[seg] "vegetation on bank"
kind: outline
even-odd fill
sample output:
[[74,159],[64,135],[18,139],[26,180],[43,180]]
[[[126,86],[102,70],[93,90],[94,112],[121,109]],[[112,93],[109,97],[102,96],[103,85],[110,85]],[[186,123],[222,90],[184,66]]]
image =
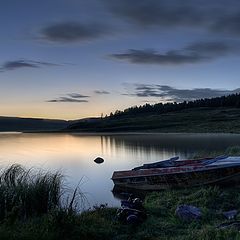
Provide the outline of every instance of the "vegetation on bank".
[[67,132],[77,132],[75,131],[84,132],[132,132],[136,131],[143,132],[174,132],[197,133],[240,133],[240,108],[229,108],[221,107],[217,108],[211,107],[213,108],[196,108],[160,114],[153,114],[149,113],[140,115],[133,115],[99,119],[92,121],[84,121],[73,124],[64,130]]
[[[238,187],[227,189],[221,189],[217,187],[205,187],[188,190],[178,190],[166,191],[159,193],[153,193],[147,196],[144,203],[148,217],[143,223],[136,226],[131,226],[119,223],[116,218],[116,209],[112,208],[99,208],[79,214],[60,209],[51,211],[46,214],[29,218],[22,221],[18,219],[11,221],[10,216],[5,218],[0,225],[0,233],[1,239],[33,239],[50,240],[61,239],[98,240],[96,239],[113,240],[170,240],[227,240],[240,239],[240,235],[238,229],[226,229],[222,230],[216,228],[220,223],[227,222],[221,211],[226,211],[234,209],[240,210],[240,188]],[[191,204],[200,208],[203,213],[201,221],[183,222],[175,215],[175,211],[178,205],[183,204]],[[240,220],[240,216],[236,217]]]
[[37,216],[48,213],[50,210],[61,208],[61,180],[62,176],[58,173],[53,174],[49,173],[38,173],[33,175],[30,170],[26,170],[22,167],[18,165],[13,165],[8,168],[2,171],[0,178],[0,221],[10,217],[11,220],[18,219],[24,220],[32,217]]
[[[74,239],[89,240],[101,239],[108,240],[200,240],[227,240],[240,239],[240,234],[238,230],[233,228],[227,229],[218,229],[217,226],[221,223],[229,221],[224,218],[222,212],[235,209],[240,212],[240,186],[225,188],[215,187],[217,186],[187,189],[163,191],[161,192],[154,192],[147,195],[144,201],[144,206],[147,213],[147,218],[143,223],[136,226],[127,225],[119,222],[116,217],[117,208],[97,207],[79,214],[77,206],[79,193],[77,189],[71,193],[64,191],[63,179],[60,173],[53,173],[36,172],[32,170],[26,170],[19,165],[14,165],[0,172],[0,239],[7,239],[26,240],[30,239],[53,240],[57,239],[76,240]],[[176,216],[175,211],[179,204],[190,204],[200,208],[203,214],[201,220],[190,222],[183,222]],[[240,155],[240,147],[230,147],[225,152],[211,153],[214,155],[225,154],[236,155]],[[203,157],[211,154],[207,153],[200,153],[199,156]],[[69,201],[63,201],[63,193],[65,198]],[[240,220],[240,215],[238,215],[236,220]]]

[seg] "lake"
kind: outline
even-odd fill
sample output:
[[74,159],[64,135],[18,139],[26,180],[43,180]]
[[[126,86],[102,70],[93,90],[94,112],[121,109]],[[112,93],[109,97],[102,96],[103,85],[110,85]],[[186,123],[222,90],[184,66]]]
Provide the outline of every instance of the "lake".
[[[0,163],[1,167],[5,167],[15,163],[20,164],[28,168],[30,167],[52,171],[60,170],[66,177],[66,184],[70,187],[74,188],[80,182],[80,187],[82,191],[87,196],[89,207],[97,204],[106,203],[110,206],[118,206],[120,202],[118,198],[112,194],[113,185],[111,178],[113,171],[130,169],[136,166],[176,156],[182,158],[189,158],[197,152],[221,150],[231,146],[240,145],[240,135],[234,134],[141,134],[97,135],[63,134],[59,133],[55,134],[46,134],[4,133],[0,133]],[[99,156],[106,161],[102,164],[95,164],[94,159]]]

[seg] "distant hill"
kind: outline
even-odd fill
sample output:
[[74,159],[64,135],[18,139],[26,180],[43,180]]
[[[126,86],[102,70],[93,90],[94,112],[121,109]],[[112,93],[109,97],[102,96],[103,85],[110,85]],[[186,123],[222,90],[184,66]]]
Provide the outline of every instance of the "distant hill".
[[1,117],[0,115],[0,131],[49,131],[54,130],[52,131],[60,130],[67,127],[69,124],[69,121],[59,120],[42,119],[38,118],[28,118],[8,117]]
[[109,116],[101,119],[95,119],[95,121],[76,122],[68,126],[64,131],[95,132],[121,132],[128,131],[173,132],[229,132],[240,133],[240,94],[234,94],[232,95],[208,99],[201,99],[193,101],[178,103],[168,103],[164,104],[160,103],[152,105],[148,104],[142,106],[129,108],[122,111],[117,111]]

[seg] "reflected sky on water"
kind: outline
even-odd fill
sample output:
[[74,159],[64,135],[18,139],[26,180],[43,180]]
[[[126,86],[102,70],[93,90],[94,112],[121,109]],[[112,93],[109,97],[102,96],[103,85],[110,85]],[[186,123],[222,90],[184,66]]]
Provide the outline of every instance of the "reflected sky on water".
[[[132,134],[128,135],[84,136],[77,134],[32,134],[2,133],[0,136],[0,165],[3,167],[16,163],[21,164],[26,167],[30,167],[52,171],[59,170],[66,176],[66,184],[73,188],[80,182],[81,189],[86,195],[90,206],[102,203],[108,203],[109,206],[115,206],[119,205],[119,199],[115,198],[112,193],[113,185],[111,178],[113,171],[130,169],[136,166],[151,162],[157,161],[175,156],[182,158],[190,158],[196,153],[204,151],[218,151],[226,148],[230,146],[240,145],[240,135],[228,134]],[[98,165],[93,161],[97,156],[104,157],[105,163]]]

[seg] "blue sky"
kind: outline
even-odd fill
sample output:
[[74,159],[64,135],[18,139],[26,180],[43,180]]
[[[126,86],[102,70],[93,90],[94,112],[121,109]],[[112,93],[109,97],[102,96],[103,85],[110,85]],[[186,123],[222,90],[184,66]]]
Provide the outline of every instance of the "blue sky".
[[240,14],[240,3],[236,0],[225,1],[221,0],[188,0],[184,1],[174,0],[140,0],[136,1],[126,0],[43,0],[39,1],[25,0],[9,0],[0,2],[0,27],[1,31],[0,46],[0,116],[38,117],[72,119],[108,114],[112,111],[146,103],[192,100],[198,98],[224,95],[239,92]]

